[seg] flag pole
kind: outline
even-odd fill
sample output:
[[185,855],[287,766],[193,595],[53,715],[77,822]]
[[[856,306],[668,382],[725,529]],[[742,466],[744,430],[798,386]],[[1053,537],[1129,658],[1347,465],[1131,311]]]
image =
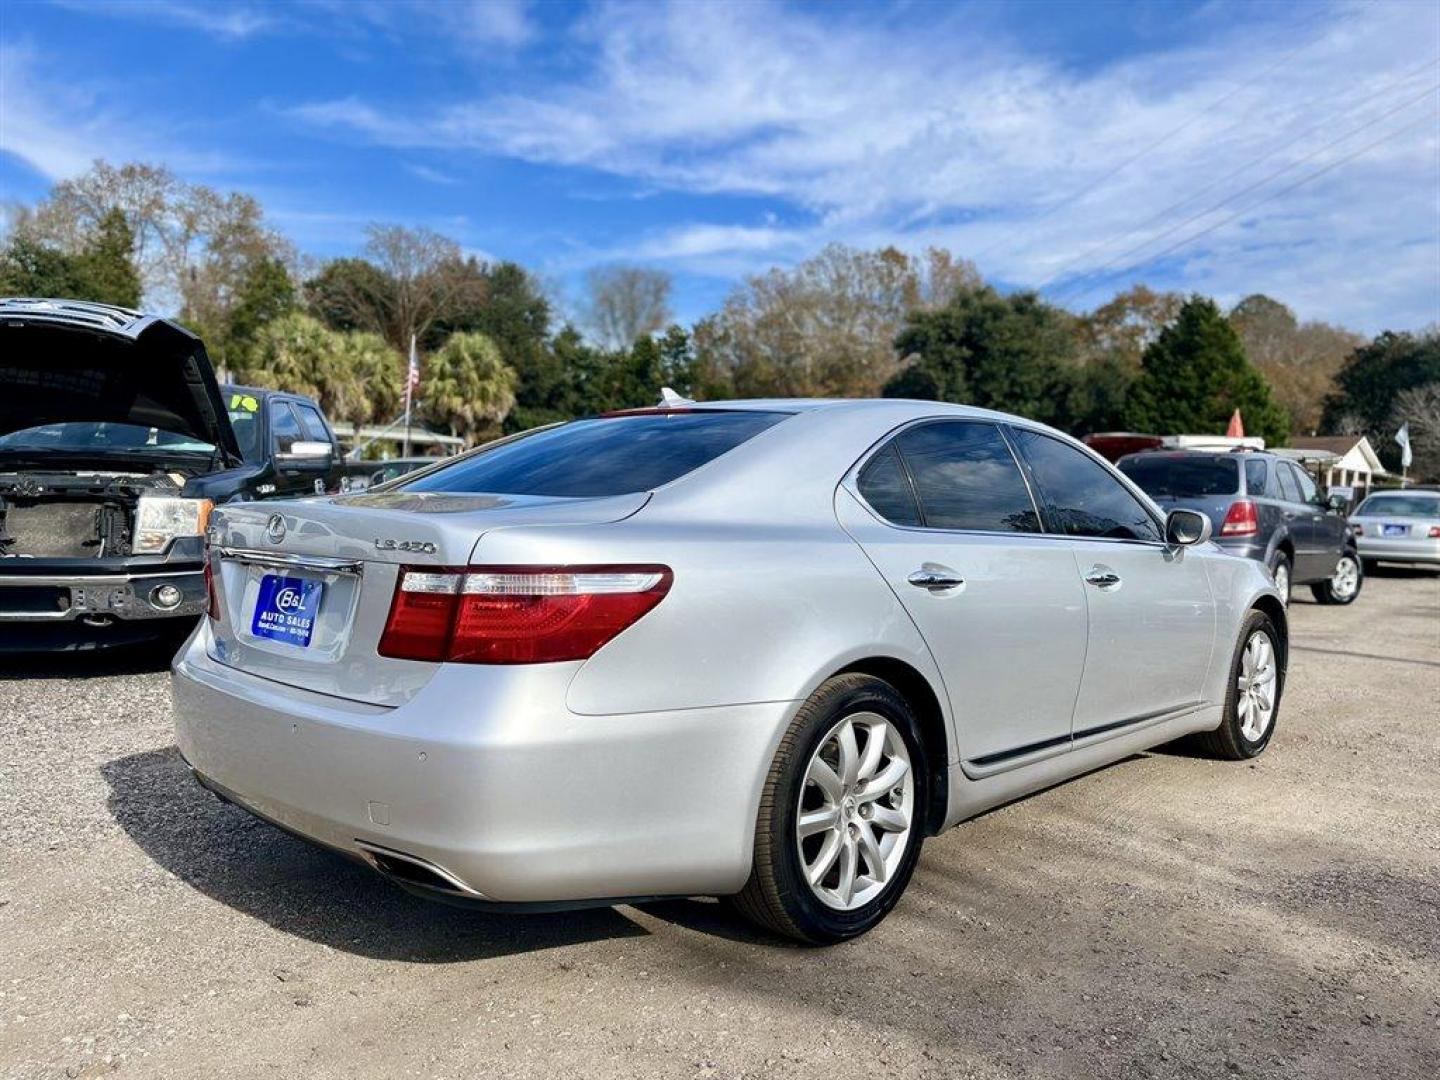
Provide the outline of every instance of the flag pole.
[[407,367],[405,401],[405,430],[402,457],[409,458],[411,453],[411,437],[412,403],[413,391],[418,367],[416,351],[416,336],[412,333]]

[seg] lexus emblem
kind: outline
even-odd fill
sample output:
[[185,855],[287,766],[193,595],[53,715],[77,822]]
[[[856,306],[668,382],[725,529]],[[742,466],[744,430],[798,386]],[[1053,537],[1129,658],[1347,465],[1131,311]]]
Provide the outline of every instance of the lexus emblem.
[[287,530],[283,515],[276,513],[269,517],[266,527],[266,535],[270,542],[277,544],[283,542]]

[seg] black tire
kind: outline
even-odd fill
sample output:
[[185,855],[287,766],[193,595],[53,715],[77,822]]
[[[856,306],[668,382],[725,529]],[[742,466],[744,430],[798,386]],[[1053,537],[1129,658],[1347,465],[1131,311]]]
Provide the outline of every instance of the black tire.
[[[918,861],[924,833],[924,810],[928,805],[928,772],[917,720],[906,700],[889,684],[871,676],[852,674],[829,679],[804,703],[781,740],[763,788],[756,826],[752,873],[744,889],[729,900],[747,918],[776,933],[812,945],[832,944],[859,936],[877,925],[900,900]],[[815,751],[842,718],[858,712],[873,712],[888,720],[903,738],[911,760],[914,789],[913,814],[907,847],[881,893],[861,907],[847,911],[830,908],[819,899],[806,881],[795,837],[805,771]]]
[[[1218,728],[1197,737],[1198,747],[1209,756],[1225,760],[1246,760],[1258,756],[1269,744],[1277,726],[1284,688],[1287,646],[1271,617],[1261,610],[1251,610],[1243,623],[1233,652],[1222,722]],[[1253,635],[1261,631],[1268,635],[1277,663],[1274,710],[1268,727],[1258,739],[1249,739],[1243,731],[1238,707],[1239,701],[1238,681],[1240,677],[1243,655]]]
[[[1365,578],[1364,563],[1354,551],[1346,549],[1337,561],[1335,576],[1311,585],[1312,594],[1318,603],[1325,605],[1343,606],[1351,604],[1359,595],[1363,587]],[[1347,594],[1335,592],[1335,581],[1339,577],[1342,567],[1347,563],[1353,566],[1356,576],[1354,590]]]
[[1293,560],[1283,552],[1278,552],[1268,565],[1272,578],[1278,581],[1278,573],[1283,565],[1284,571],[1284,586],[1280,587],[1282,602],[1287,608],[1290,604],[1293,585]]

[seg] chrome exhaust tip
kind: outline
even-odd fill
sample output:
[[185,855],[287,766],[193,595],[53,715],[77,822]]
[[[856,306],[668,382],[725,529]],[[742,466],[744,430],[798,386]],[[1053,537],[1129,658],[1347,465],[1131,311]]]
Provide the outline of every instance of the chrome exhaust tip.
[[442,867],[426,859],[356,839],[356,843],[364,860],[376,871],[400,885],[448,895],[484,901],[488,898]]

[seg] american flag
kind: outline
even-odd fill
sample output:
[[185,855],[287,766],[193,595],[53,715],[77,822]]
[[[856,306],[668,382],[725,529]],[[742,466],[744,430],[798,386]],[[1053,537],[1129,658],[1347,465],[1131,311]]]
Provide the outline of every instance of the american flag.
[[416,337],[412,335],[410,345],[406,388],[407,396],[415,393],[420,385],[420,369],[416,344]]

